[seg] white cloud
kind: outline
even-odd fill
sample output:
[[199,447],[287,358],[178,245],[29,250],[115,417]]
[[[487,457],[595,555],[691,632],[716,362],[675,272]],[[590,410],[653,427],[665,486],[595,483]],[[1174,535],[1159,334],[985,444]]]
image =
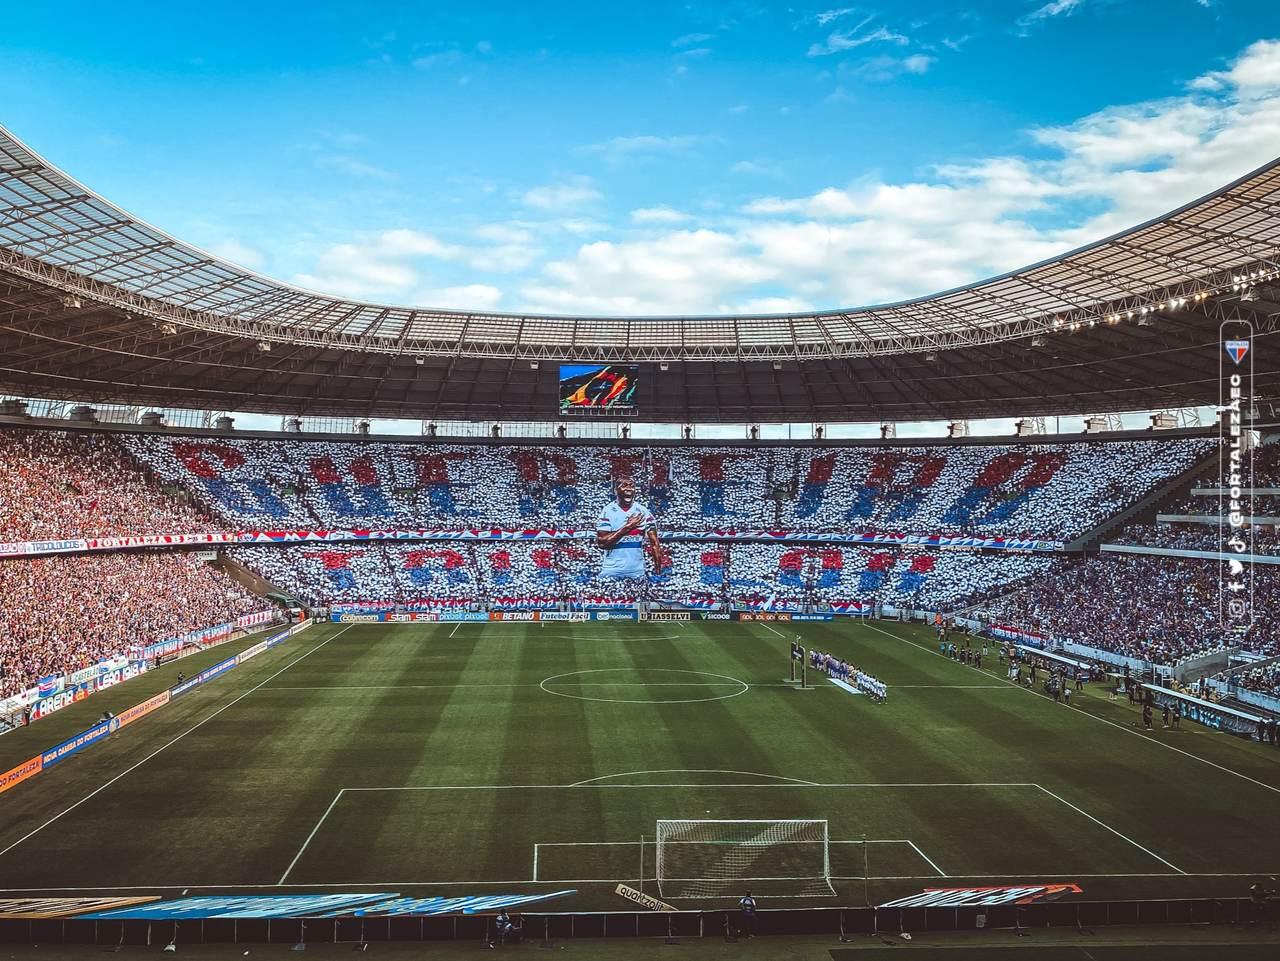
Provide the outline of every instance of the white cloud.
[[816,22],[821,26],[825,26],[836,20],[855,12],[856,8],[841,8],[837,9],[832,9],[818,13],[815,17]]
[[672,224],[686,222],[692,218],[689,214],[664,206],[648,208],[640,208],[631,211],[630,216],[632,222],[645,225],[660,224]]
[[752,160],[741,160],[732,164],[729,169],[731,173],[752,176],[778,177],[783,173],[776,164]]
[[500,303],[503,295],[501,290],[493,286],[481,284],[471,284],[459,286],[423,289],[416,293],[411,302],[413,306],[468,310],[490,311],[496,309]]
[[264,265],[265,257],[262,252],[233,238],[228,238],[209,247],[209,252],[240,266],[253,270],[259,270]]
[[590,145],[585,148],[589,152],[600,155],[610,162],[619,162],[624,160],[655,155],[684,153],[709,140],[707,137],[695,135],[674,135],[670,136],[650,135],[617,136],[605,141]]
[[386,169],[351,156],[343,154],[319,154],[316,161],[320,166],[336,170],[358,178],[384,181],[391,181],[397,179],[397,174]]
[[719,312],[737,314],[764,314],[797,313],[813,310],[813,304],[801,298],[778,296],[766,296],[723,306]]
[[1062,15],[1068,15],[1083,4],[1084,0],[1051,0],[1025,15],[1018,21],[1020,25],[1025,26]]
[[551,312],[602,312],[622,314],[653,311],[673,313],[713,309],[727,294],[776,279],[775,270],[751,255],[738,238],[728,234],[709,230],[673,231],[656,240],[619,243],[600,241],[581,246],[572,258],[549,263],[542,278],[523,287],[522,294],[529,310]]
[[1236,87],[1243,95],[1265,95],[1280,91],[1280,40],[1259,40],[1251,45],[1236,61],[1229,70],[1223,73],[1210,75],[1216,82]]
[[714,229],[672,229],[586,244],[548,264],[518,292],[529,308],[556,311],[630,313],[792,309],[794,305],[855,306],[928,294],[1048,258],[1159,215],[1216,188],[1273,158],[1280,138],[1280,97],[1266,95],[1280,88],[1280,43],[1260,40],[1188,93],[1175,97],[1108,108],[1063,125],[1028,131],[1037,148],[1033,156],[997,155],[942,165],[917,179],[890,183],[874,177],[797,196],[762,197],[743,206],[736,215],[721,216]]
[[500,242],[474,245],[448,243],[431,234],[409,229],[400,228],[330,247],[318,256],[311,271],[296,275],[292,280],[300,286],[340,296],[363,298],[401,298],[422,285],[425,261],[452,264],[487,273],[509,273],[527,270],[541,253],[529,240],[518,240],[514,237],[498,238],[491,233],[486,238]]
[[689,47],[704,43],[715,38],[715,35],[711,33],[699,32],[684,35],[675,39],[671,42],[671,46],[676,48]]
[[909,42],[909,38],[882,26],[865,33],[859,33],[862,23],[852,31],[831,33],[824,42],[812,44],[806,53],[810,58],[842,53],[870,43],[884,42],[902,45]]
[[603,199],[602,195],[588,177],[576,177],[568,180],[529,189],[521,196],[521,201],[525,206],[551,212],[563,211],[577,209]]
[[475,228],[473,233],[480,238],[502,244],[531,245],[534,241],[534,235],[525,224],[510,222],[488,224]]
[[[926,73],[932,64],[936,62],[936,58],[922,54],[915,54],[902,58],[887,56],[877,56],[856,64],[843,72],[861,79],[877,82],[884,82],[906,74],[919,75]],[[853,99],[846,93],[841,98],[842,88],[838,87],[828,99],[834,102]]]
[[412,66],[418,69],[428,69],[438,66],[456,64],[464,58],[461,52],[456,49],[449,49],[419,56],[411,61]]
[[562,231],[578,235],[607,232],[611,229],[609,224],[588,218],[576,217],[563,219],[548,226]]

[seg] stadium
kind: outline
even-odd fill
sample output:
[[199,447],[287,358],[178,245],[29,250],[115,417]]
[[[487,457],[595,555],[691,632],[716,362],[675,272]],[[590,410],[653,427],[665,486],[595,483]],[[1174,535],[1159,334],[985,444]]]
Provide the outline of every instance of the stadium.
[[[445,940],[573,945],[580,939],[746,940],[905,945],[909,935],[1158,924],[1172,944],[1207,924],[1262,939],[1280,863],[1280,834],[1265,827],[1280,790],[1280,158],[1160,216],[1035,264],[929,296],[867,307],[789,313],[628,316],[429,309],[322,295],[241,267],[136,218],[0,127],[0,771],[0,939],[16,944],[171,945]],[[947,423],[945,437],[911,433],[922,421]],[[379,433],[386,420],[413,423],[416,433]],[[995,436],[971,428],[991,418],[1011,424]]]

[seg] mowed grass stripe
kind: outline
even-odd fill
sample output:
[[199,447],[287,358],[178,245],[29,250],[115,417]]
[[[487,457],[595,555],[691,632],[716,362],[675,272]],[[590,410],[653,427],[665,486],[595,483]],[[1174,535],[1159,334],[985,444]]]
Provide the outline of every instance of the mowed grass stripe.
[[[1280,868],[1279,839],[1257,829],[1257,799],[1235,790],[1245,782],[1168,751],[1152,751],[1141,738],[1079,716],[1085,710],[1124,719],[1130,711],[1091,691],[1069,710],[1041,697],[961,688],[998,679],[936,655],[927,629],[888,626],[912,640],[904,644],[860,623],[785,625],[781,638],[750,623],[606,625],[463,624],[451,638],[452,625],[360,625],[221,715],[202,736],[157,757],[150,778],[125,778],[130,790],[102,792],[81,829],[55,837],[38,851],[37,882],[59,887],[131,877],[155,884],[274,883],[343,787],[567,784],[632,771],[631,781],[694,783],[777,775],[824,783],[1040,783],[1064,804],[1034,788],[837,792],[656,786],[589,789],[347,792],[288,880],[319,885],[360,877],[364,882],[529,877],[533,842],[637,838],[659,817],[826,817],[846,832],[912,839],[950,875],[1023,873],[1013,879],[1038,880],[1067,873],[1168,875],[1170,869],[1133,846],[1138,843],[1186,871],[1231,873]],[[707,672],[772,686],[785,676],[790,634],[877,672],[891,687],[885,706],[836,691],[805,693],[760,686],[729,700],[687,704],[598,703],[553,696],[536,687],[548,675],[604,669],[626,677],[652,677],[655,701],[677,690],[658,686],[674,669]],[[1199,751],[1228,762],[1241,748],[1234,739],[1197,732],[1189,721],[1184,736]],[[31,887],[33,876],[0,858],[0,887]],[[85,770],[74,760],[60,767],[73,791]],[[148,720],[128,729],[153,751]],[[253,686],[236,671],[225,678],[230,693]],[[893,688],[903,682],[954,685],[956,690]],[[1066,805],[1074,805],[1131,840],[1117,837]],[[0,831],[9,805],[25,785],[0,800]],[[98,850],[100,865],[72,856]],[[325,690],[340,684],[379,690]],[[428,793],[454,800],[414,800]]]
[[[981,715],[990,716],[1009,742],[1032,754],[1038,781],[1129,837],[1158,841],[1158,851],[1185,871],[1196,873],[1218,871],[1225,860],[1236,871],[1272,871],[1280,861],[1280,852],[1270,832],[1265,840],[1258,836],[1256,812],[1275,804],[1268,788],[1207,765],[1221,762],[1199,753],[1238,753],[1235,742],[1248,743],[1187,722],[1184,735],[1197,751],[1184,751],[1181,744],[1169,745],[1155,738],[1182,735],[1183,731],[1134,736],[1135,711],[1126,704],[1110,702],[1097,684],[1067,707],[1038,692],[1017,702],[991,698],[981,704]],[[901,636],[891,627],[898,646],[938,660],[972,676],[986,674],[923,649],[915,638]],[[977,712],[969,712],[970,726],[976,728]],[[869,624],[867,630],[886,630]]]

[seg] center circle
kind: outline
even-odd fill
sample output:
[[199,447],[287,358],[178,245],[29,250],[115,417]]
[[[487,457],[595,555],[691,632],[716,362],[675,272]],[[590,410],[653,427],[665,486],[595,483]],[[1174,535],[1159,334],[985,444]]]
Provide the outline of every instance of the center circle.
[[610,668],[571,672],[548,677],[539,684],[545,693],[578,700],[613,703],[659,704],[691,703],[722,700],[741,695],[749,690],[749,684],[736,678],[709,672],[675,669],[647,668]]

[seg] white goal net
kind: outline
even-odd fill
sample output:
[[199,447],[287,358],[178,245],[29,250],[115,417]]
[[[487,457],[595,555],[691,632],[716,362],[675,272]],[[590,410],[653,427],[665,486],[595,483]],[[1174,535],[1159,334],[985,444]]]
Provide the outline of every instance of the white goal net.
[[656,836],[656,877],[661,896],[676,898],[740,897],[747,888],[756,896],[783,897],[827,896],[836,894],[831,883],[828,824],[827,820],[658,820]]

